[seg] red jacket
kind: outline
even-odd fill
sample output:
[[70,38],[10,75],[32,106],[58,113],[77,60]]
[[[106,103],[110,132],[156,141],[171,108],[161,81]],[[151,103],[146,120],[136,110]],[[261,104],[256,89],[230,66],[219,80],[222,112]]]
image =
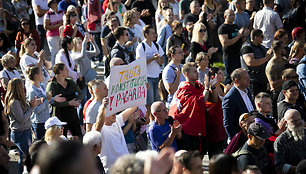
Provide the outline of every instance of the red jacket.
[[193,136],[206,136],[206,105],[204,99],[203,92],[205,87],[197,81],[196,84],[197,88],[188,82],[181,82],[184,84],[175,92],[173,100],[171,104],[170,103],[169,114],[170,116],[179,121],[185,134]]
[[[67,25],[64,30],[63,33],[63,38],[68,35],[69,36],[71,37],[74,31],[72,27],[73,26]],[[75,37],[81,37],[82,41],[84,37],[79,30],[78,30]]]

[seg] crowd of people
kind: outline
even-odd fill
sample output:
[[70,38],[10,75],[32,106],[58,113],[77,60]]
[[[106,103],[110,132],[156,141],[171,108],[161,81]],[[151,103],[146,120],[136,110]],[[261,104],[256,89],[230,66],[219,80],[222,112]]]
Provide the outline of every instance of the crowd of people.
[[[306,173],[306,107],[305,0],[140,0],[0,0],[0,90],[1,98],[0,109],[1,113],[0,126],[0,173],[9,173],[9,152],[19,156],[17,173],[65,174],[69,173],[134,174],[199,174],[204,172],[203,157],[208,154],[209,162],[208,173],[213,174],[249,174],[253,173],[276,174]],[[138,59],[146,59],[147,85],[145,105],[131,107],[112,115],[107,115],[108,95],[111,67],[129,64]],[[98,77],[96,70],[103,64],[104,74]]]

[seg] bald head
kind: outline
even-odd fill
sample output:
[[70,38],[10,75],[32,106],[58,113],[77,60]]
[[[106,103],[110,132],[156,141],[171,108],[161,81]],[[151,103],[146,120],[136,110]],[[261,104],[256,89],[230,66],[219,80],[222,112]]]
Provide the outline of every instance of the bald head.
[[234,13],[234,11],[230,9],[226,9],[224,13],[224,15],[228,16],[229,15]]
[[160,107],[164,105],[164,103],[160,101],[156,101],[158,102],[154,102],[151,106],[151,112],[154,117],[156,115],[154,113],[159,110]]
[[284,118],[287,122],[293,119],[299,118],[300,120],[301,118],[301,116],[299,112],[295,109],[290,109],[286,111],[284,115]]
[[120,58],[115,57],[111,59],[110,63],[110,67],[121,65],[125,64],[124,63],[124,61]]

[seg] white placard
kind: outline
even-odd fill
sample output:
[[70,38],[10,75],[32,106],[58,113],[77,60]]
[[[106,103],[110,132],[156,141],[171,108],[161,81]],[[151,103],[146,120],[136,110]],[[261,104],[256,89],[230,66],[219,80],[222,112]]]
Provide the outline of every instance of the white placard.
[[108,95],[109,99],[109,103],[107,107],[107,111],[106,116],[109,116],[113,114],[121,111],[127,108],[134,107],[132,106],[146,105],[147,89],[146,84],[147,86],[147,70],[146,59],[137,59],[128,65],[116,66],[111,67],[110,72]]

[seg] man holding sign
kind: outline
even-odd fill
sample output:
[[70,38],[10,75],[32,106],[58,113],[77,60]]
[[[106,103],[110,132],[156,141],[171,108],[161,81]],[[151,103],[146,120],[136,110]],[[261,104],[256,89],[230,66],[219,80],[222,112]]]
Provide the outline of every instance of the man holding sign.
[[127,147],[123,132],[121,128],[128,119],[133,116],[136,120],[139,115],[136,112],[137,106],[127,109],[122,112],[118,115],[114,114],[111,115],[106,117],[106,110],[108,103],[109,105],[109,100],[108,98],[104,98],[102,102],[102,106],[99,109],[99,113],[97,117],[96,123],[94,125],[94,130],[101,132],[102,138],[102,147],[101,152],[99,156],[101,160],[101,161],[104,165],[104,168],[107,173],[111,166],[116,160],[118,158],[121,156],[129,153]]

